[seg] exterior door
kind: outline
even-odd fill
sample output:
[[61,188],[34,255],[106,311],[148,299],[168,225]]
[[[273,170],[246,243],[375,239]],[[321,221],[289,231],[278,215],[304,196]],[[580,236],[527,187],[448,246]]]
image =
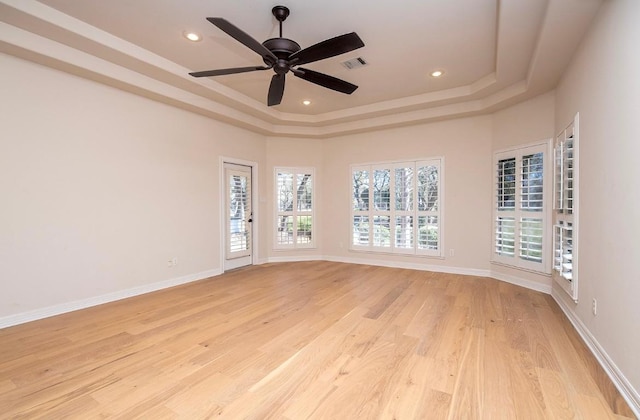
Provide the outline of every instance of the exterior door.
[[225,271],[245,266],[252,264],[252,233],[251,170],[250,166],[225,163],[224,166],[226,190],[226,198],[225,249],[224,267]]

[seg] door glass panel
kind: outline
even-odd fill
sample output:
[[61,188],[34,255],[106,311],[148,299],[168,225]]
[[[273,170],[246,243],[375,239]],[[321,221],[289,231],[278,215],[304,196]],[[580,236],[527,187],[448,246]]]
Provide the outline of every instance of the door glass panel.
[[230,183],[229,210],[229,234],[229,248],[230,252],[235,252],[248,250],[250,245],[249,230],[247,225],[250,214],[248,195],[248,188],[247,177],[242,175],[232,174],[229,178]]
[[225,270],[232,269],[252,264],[252,229],[251,184],[251,168],[240,165],[225,164],[226,194],[225,213]]

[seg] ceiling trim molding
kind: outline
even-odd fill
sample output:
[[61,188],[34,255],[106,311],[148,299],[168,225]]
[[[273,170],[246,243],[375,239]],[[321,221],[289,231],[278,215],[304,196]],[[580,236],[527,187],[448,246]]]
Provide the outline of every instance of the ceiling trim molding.
[[[598,0],[591,0],[591,7],[583,7],[580,13],[572,14],[572,22],[577,20],[578,34],[561,41],[561,49],[553,48],[553,35],[568,23],[559,18],[582,0],[549,0],[530,62],[523,80],[514,80],[507,86],[496,77],[503,71],[504,56],[499,47],[496,52],[495,71],[468,85],[316,115],[283,113],[235,91],[211,79],[194,79],[188,76],[188,69],[34,0],[0,0],[0,14],[5,22],[0,22],[0,51],[165,103],[265,135],[299,137],[324,138],[491,112],[553,89],[569,59],[596,11]],[[514,27],[512,21],[506,30],[502,21],[510,17],[507,3],[502,1],[498,11],[498,46]],[[559,57],[565,58],[563,62],[547,63]]]

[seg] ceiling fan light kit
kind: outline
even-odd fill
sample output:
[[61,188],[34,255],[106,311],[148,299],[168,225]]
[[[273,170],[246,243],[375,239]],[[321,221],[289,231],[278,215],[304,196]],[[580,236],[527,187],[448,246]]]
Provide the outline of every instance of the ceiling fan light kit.
[[206,77],[240,73],[273,69],[275,73],[272,77],[268,93],[267,102],[268,106],[273,106],[281,103],[285,86],[285,75],[290,71],[297,77],[307,81],[341,93],[350,94],[357,90],[358,86],[332,76],[296,66],[318,61],[349,52],[364,46],[364,43],[355,32],[342,35],[321,42],[304,49],[296,42],[282,36],[282,24],[291,13],[286,6],[275,6],[272,10],[273,15],[279,23],[279,37],[269,39],[260,43],[249,35],[221,17],[208,17],[207,20],[233,38],[261,56],[265,66],[255,66],[193,72],[189,73],[192,77]]

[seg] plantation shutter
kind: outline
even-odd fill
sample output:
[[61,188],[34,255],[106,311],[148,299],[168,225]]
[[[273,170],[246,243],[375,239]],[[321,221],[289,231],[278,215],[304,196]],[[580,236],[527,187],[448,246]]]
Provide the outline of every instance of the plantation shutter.
[[496,153],[494,159],[494,177],[495,181],[494,202],[494,242],[493,261],[541,272],[549,272],[545,255],[545,229],[546,223],[545,208],[545,154],[548,146],[543,144]]

